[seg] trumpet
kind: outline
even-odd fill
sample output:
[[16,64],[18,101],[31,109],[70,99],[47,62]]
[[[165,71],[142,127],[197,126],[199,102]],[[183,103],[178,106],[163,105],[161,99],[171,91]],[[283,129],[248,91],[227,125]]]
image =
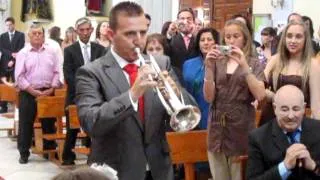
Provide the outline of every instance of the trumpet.
[[[189,105],[185,105],[181,94],[180,99],[178,98],[173,89],[161,72],[161,69],[152,55],[150,55],[149,63],[158,76],[154,78],[150,76],[148,77],[154,80],[158,81],[158,85],[154,88],[162,104],[166,110],[169,115],[171,116],[170,121],[170,125],[173,130],[177,132],[184,132],[189,131],[193,129],[198,125],[200,121],[201,115],[199,108],[195,106]],[[141,54],[139,48],[135,48],[136,53],[137,53],[142,65],[146,64],[146,61]]]

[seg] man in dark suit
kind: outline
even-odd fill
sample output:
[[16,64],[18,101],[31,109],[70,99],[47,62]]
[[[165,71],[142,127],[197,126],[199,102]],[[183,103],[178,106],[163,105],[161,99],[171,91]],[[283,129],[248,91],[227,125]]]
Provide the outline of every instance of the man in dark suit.
[[8,66],[9,68],[13,68],[14,66],[14,61],[16,57],[17,52],[21,50],[24,46],[25,42],[25,38],[24,33],[20,32],[15,29],[15,22],[14,18],[10,17],[8,17],[5,21],[8,31],[0,35],[0,48],[9,51],[14,59],[13,60],[8,62]]
[[[24,33],[15,30],[15,22],[14,18],[10,17],[8,17],[5,21],[6,26],[8,31],[0,35],[0,49],[4,50],[9,52],[9,55],[13,58],[6,60],[5,64],[4,61],[1,66],[6,73],[6,79],[1,80],[7,82],[8,78],[14,81],[14,68],[15,60],[17,52],[21,50],[24,46],[25,42],[25,38]],[[7,112],[7,102],[0,102],[1,109],[0,112]]]
[[[8,51],[0,48],[0,75],[1,81],[4,77],[5,78],[8,76],[7,67],[8,62],[12,59],[11,53]],[[5,82],[0,82],[3,83]]]
[[[83,65],[93,61],[98,58],[105,54],[105,48],[99,44],[89,41],[92,31],[93,33],[93,28],[91,22],[88,18],[81,18],[76,21],[75,28],[77,33],[79,37],[79,41],[76,42],[68,47],[64,49],[64,59],[63,70],[65,79],[67,86],[66,107],[71,104],[75,104],[74,100],[75,96],[75,76],[77,69]],[[75,146],[77,134],[79,131],[79,129],[70,129],[69,124],[69,119],[66,115],[67,125],[67,133],[66,140],[64,145],[63,158],[63,165],[73,165],[75,158],[75,153],[72,152],[72,150]]]
[[[81,67],[78,71],[76,77],[76,102],[81,123],[82,128],[91,136],[92,141],[88,164],[96,163],[100,164],[105,163],[115,169],[118,173],[119,179],[124,180],[173,180],[173,172],[169,152],[169,148],[165,134],[165,118],[168,114],[161,103],[159,98],[152,88],[158,85],[156,81],[147,77],[155,74],[154,70],[148,64],[144,64],[135,51],[135,48],[143,49],[146,42],[147,24],[143,10],[137,3],[125,1],[118,4],[112,8],[109,18],[110,22],[110,29],[108,33],[113,44],[109,52],[104,56],[86,66]],[[175,77],[170,64],[168,57],[160,56],[156,60],[161,69],[167,71],[169,75],[166,78],[180,98],[181,92],[186,104],[194,103],[193,99],[185,90],[178,87],[171,77]],[[150,57],[143,57],[147,59]]]
[[[189,59],[198,55],[195,49],[195,37],[193,33],[194,31],[195,23],[194,25],[195,17],[193,11],[191,8],[184,8],[186,9],[182,9],[178,12],[177,19],[177,24],[173,23],[169,28],[167,33],[167,37],[169,41],[170,49],[170,56],[171,62],[180,80],[181,80],[182,76],[182,67],[185,60]],[[176,28],[178,28],[178,33],[176,33]]]
[[320,121],[306,118],[304,116],[305,107],[304,98],[302,91],[296,87],[291,85],[287,85],[280,88],[277,92],[274,98],[274,108],[276,116],[276,119],[251,132],[249,136],[249,155],[247,171],[247,179],[263,179],[267,180],[286,179],[297,179],[301,180],[308,179],[320,179],[320,171],[319,167],[320,155],[320,136],[319,132],[320,126]]

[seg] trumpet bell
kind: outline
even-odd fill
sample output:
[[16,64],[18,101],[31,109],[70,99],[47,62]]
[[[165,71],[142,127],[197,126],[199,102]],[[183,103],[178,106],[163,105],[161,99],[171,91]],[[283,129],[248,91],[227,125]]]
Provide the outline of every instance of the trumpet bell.
[[184,132],[189,131],[193,129],[197,126],[200,121],[201,115],[199,108],[189,105],[185,105],[183,108],[173,113],[171,117],[170,124],[171,127],[174,131],[179,132]]

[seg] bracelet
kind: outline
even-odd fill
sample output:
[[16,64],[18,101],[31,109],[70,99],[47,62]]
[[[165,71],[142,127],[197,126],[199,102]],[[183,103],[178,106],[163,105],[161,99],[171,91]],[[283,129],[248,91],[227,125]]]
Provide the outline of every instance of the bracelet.
[[213,80],[207,80],[204,76],[204,80],[205,82],[212,81],[213,83]]
[[252,74],[252,72],[253,72],[251,67],[249,67],[249,70],[242,75],[245,77],[246,77],[250,74]]

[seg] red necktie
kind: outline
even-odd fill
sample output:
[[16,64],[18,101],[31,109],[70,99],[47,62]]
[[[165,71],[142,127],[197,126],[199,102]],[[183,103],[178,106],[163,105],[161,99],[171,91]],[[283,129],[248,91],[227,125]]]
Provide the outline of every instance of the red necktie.
[[[128,73],[130,81],[130,85],[131,87],[134,83],[136,79],[138,72],[138,66],[135,64],[127,64],[123,69]],[[138,104],[138,108],[142,122],[144,122],[144,99],[142,95],[139,99]]]

